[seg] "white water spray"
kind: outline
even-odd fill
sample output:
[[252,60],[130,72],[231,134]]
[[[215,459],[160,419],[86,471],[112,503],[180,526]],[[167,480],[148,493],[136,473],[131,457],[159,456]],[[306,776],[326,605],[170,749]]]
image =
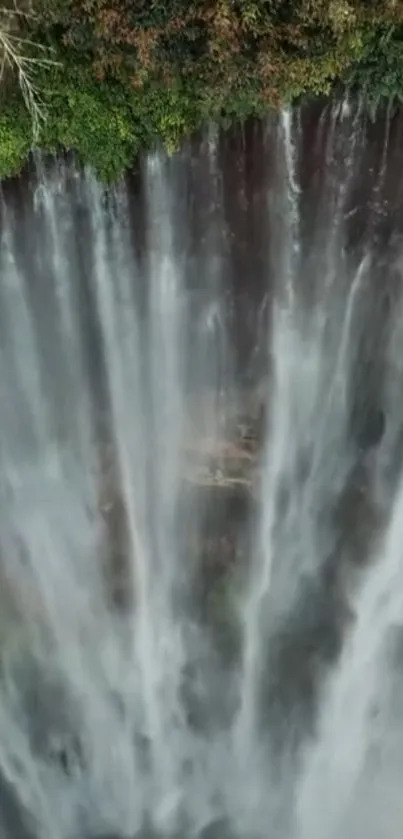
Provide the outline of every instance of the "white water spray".
[[[398,836],[400,762],[388,745],[388,772],[375,772],[371,756],[391,735],[382,715],[374,737],[374,705],[384,708],[383,683],[391,690],[394,661],[384,653],[391,629],[400,623],[400,558],[402,493],[387,476],[400,448],[402,402],[396,382],[402,345],[397,306],[390,318],[391,339],[381,360],[385,374],[359,419],[366,432],[354,433],[362,334],[370,329],[364,303],[375,295],[381,235],[376,238],[379,206],[388,211],[388,162],[393,144],[389,113],[363,233],[355,227],[365,120],[351,106],[326,109],[307,144],[302,112],[284,111],[274,128],[272,172],[260,210],[267,226],[267,253],[259,254],[262,276],[249,278],[256,322],[240,326],[256,335],[264,305],[270,309],[267,327],[268,368],[254,384],[266,396],[260,431],[241,435],[233,411],[248,404],[243,385],[237,389],[230,323],[237,289],[229,268],[237,239],[229,227],[229,203],[249,197],[248,138],[244,135],[241,194],[236,195],[225,167],[226,139],[212,129],[200,151],[200,175],[188,148],[172,161],[157,153],[147,158],[141,171],[141,236],[133,221],[130,183],[105,192],[90,172],[78,173],[69,165],[39,166],[34,200],[22,212],[12,188],[2,198],[0,272],[0,603],[0,819],[5,837],[71,839],[229,836],[278,839],[332,839],[366,835],[365,796],[379,778],[383,789],[391,788],[392,815],[378,805],[377,835]],[[386,514],[393,503],[385,534],[375,509],[375,477],[367,465],[372,448],[379,446]],[[312,208],[305,198],[306,147],[323,154],[323,179],[311,184]],[[195,212],[187,189],[195,176],[205,204]],[[371,428],[381,408],[388,421],[384,441]],[[358,540],[361,506],[366,506],[371,523]],[[354,609],[356,622],[348,631],[343,616]],[[204,236],[192,238],[195,217]],[[317,804],[327,799],[326,815]]]

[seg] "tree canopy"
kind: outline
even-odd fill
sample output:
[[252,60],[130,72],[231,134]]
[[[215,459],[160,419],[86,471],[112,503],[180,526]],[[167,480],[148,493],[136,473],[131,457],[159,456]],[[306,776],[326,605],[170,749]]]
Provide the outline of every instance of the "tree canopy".
[[18,170],[33,143],[55,152],[59,146],[75,149],[83,161],[91,163],[104,179],[113,179],[134,160],[139,150],[162,140],[171,151],[183,137],[210,119],[219,122],[245,119],[306,95],[328,94],[336,84],[354,87],[373,110],[381,99],[403,98],[403,3],[399,0],[20,0],[4,0],[0,10],[1,111],[0,116],[0,177]]

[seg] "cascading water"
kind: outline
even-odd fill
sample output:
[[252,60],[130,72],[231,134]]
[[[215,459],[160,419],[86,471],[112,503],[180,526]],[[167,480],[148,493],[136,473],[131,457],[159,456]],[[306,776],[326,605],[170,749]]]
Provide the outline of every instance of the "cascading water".
[[149,155],[138,174],[109,192],[69,159],[54,163],[37,159],[28,181],[5,184],[1,198],[0,313],[0,822],[4,837],[74,839],[153,837],[319,839],[400,836],[401,735],[400,606],[402,489],[399,480],[403,433],[400,379],[403,342],[399,210],[400,118],[390,111],[374,127],[352,102],[286,113],[266,126],[249,126],[239,148],[236,134],[221,135],[213,128],[170,161],[161,154]]

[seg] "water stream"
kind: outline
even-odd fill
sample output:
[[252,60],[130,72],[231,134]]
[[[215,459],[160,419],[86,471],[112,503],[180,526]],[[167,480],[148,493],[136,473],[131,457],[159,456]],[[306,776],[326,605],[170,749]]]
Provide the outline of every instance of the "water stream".
[[353,101],[289,110],[264,124],[250,123],[243,134],[210,128],[170,159],[156,152],[144,158],[138,171],[107,191],[69,156],[52,162],[37,156],[22,179],[3,184],[0,208],[0,830],[5,839],[309,839],[399,839],[403,816],[400,789],[403,778],[402,586],[403,574],[403,450],[402,117],[390,108],[372,125]]

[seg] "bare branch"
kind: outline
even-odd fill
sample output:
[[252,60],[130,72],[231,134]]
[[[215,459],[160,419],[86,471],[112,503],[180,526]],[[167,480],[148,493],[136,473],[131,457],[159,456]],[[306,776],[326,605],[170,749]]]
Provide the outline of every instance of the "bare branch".
[[38,140],[41,125],[46,118],[46,108],[35,79],[35,74],[37,70],[45,67],[58,66],[58,62],[54,61],[42,55],[37,57],[33,56],[32,51],[44,53],[48,52],[45,47],[17,34],[19,27],[19,18],[34,17],[31,13],[18,9],[14,0],[14,9],[0,7],[0,82],[8,68],[17,78],[23,99],[31,119],[33,139],[34,143]]

